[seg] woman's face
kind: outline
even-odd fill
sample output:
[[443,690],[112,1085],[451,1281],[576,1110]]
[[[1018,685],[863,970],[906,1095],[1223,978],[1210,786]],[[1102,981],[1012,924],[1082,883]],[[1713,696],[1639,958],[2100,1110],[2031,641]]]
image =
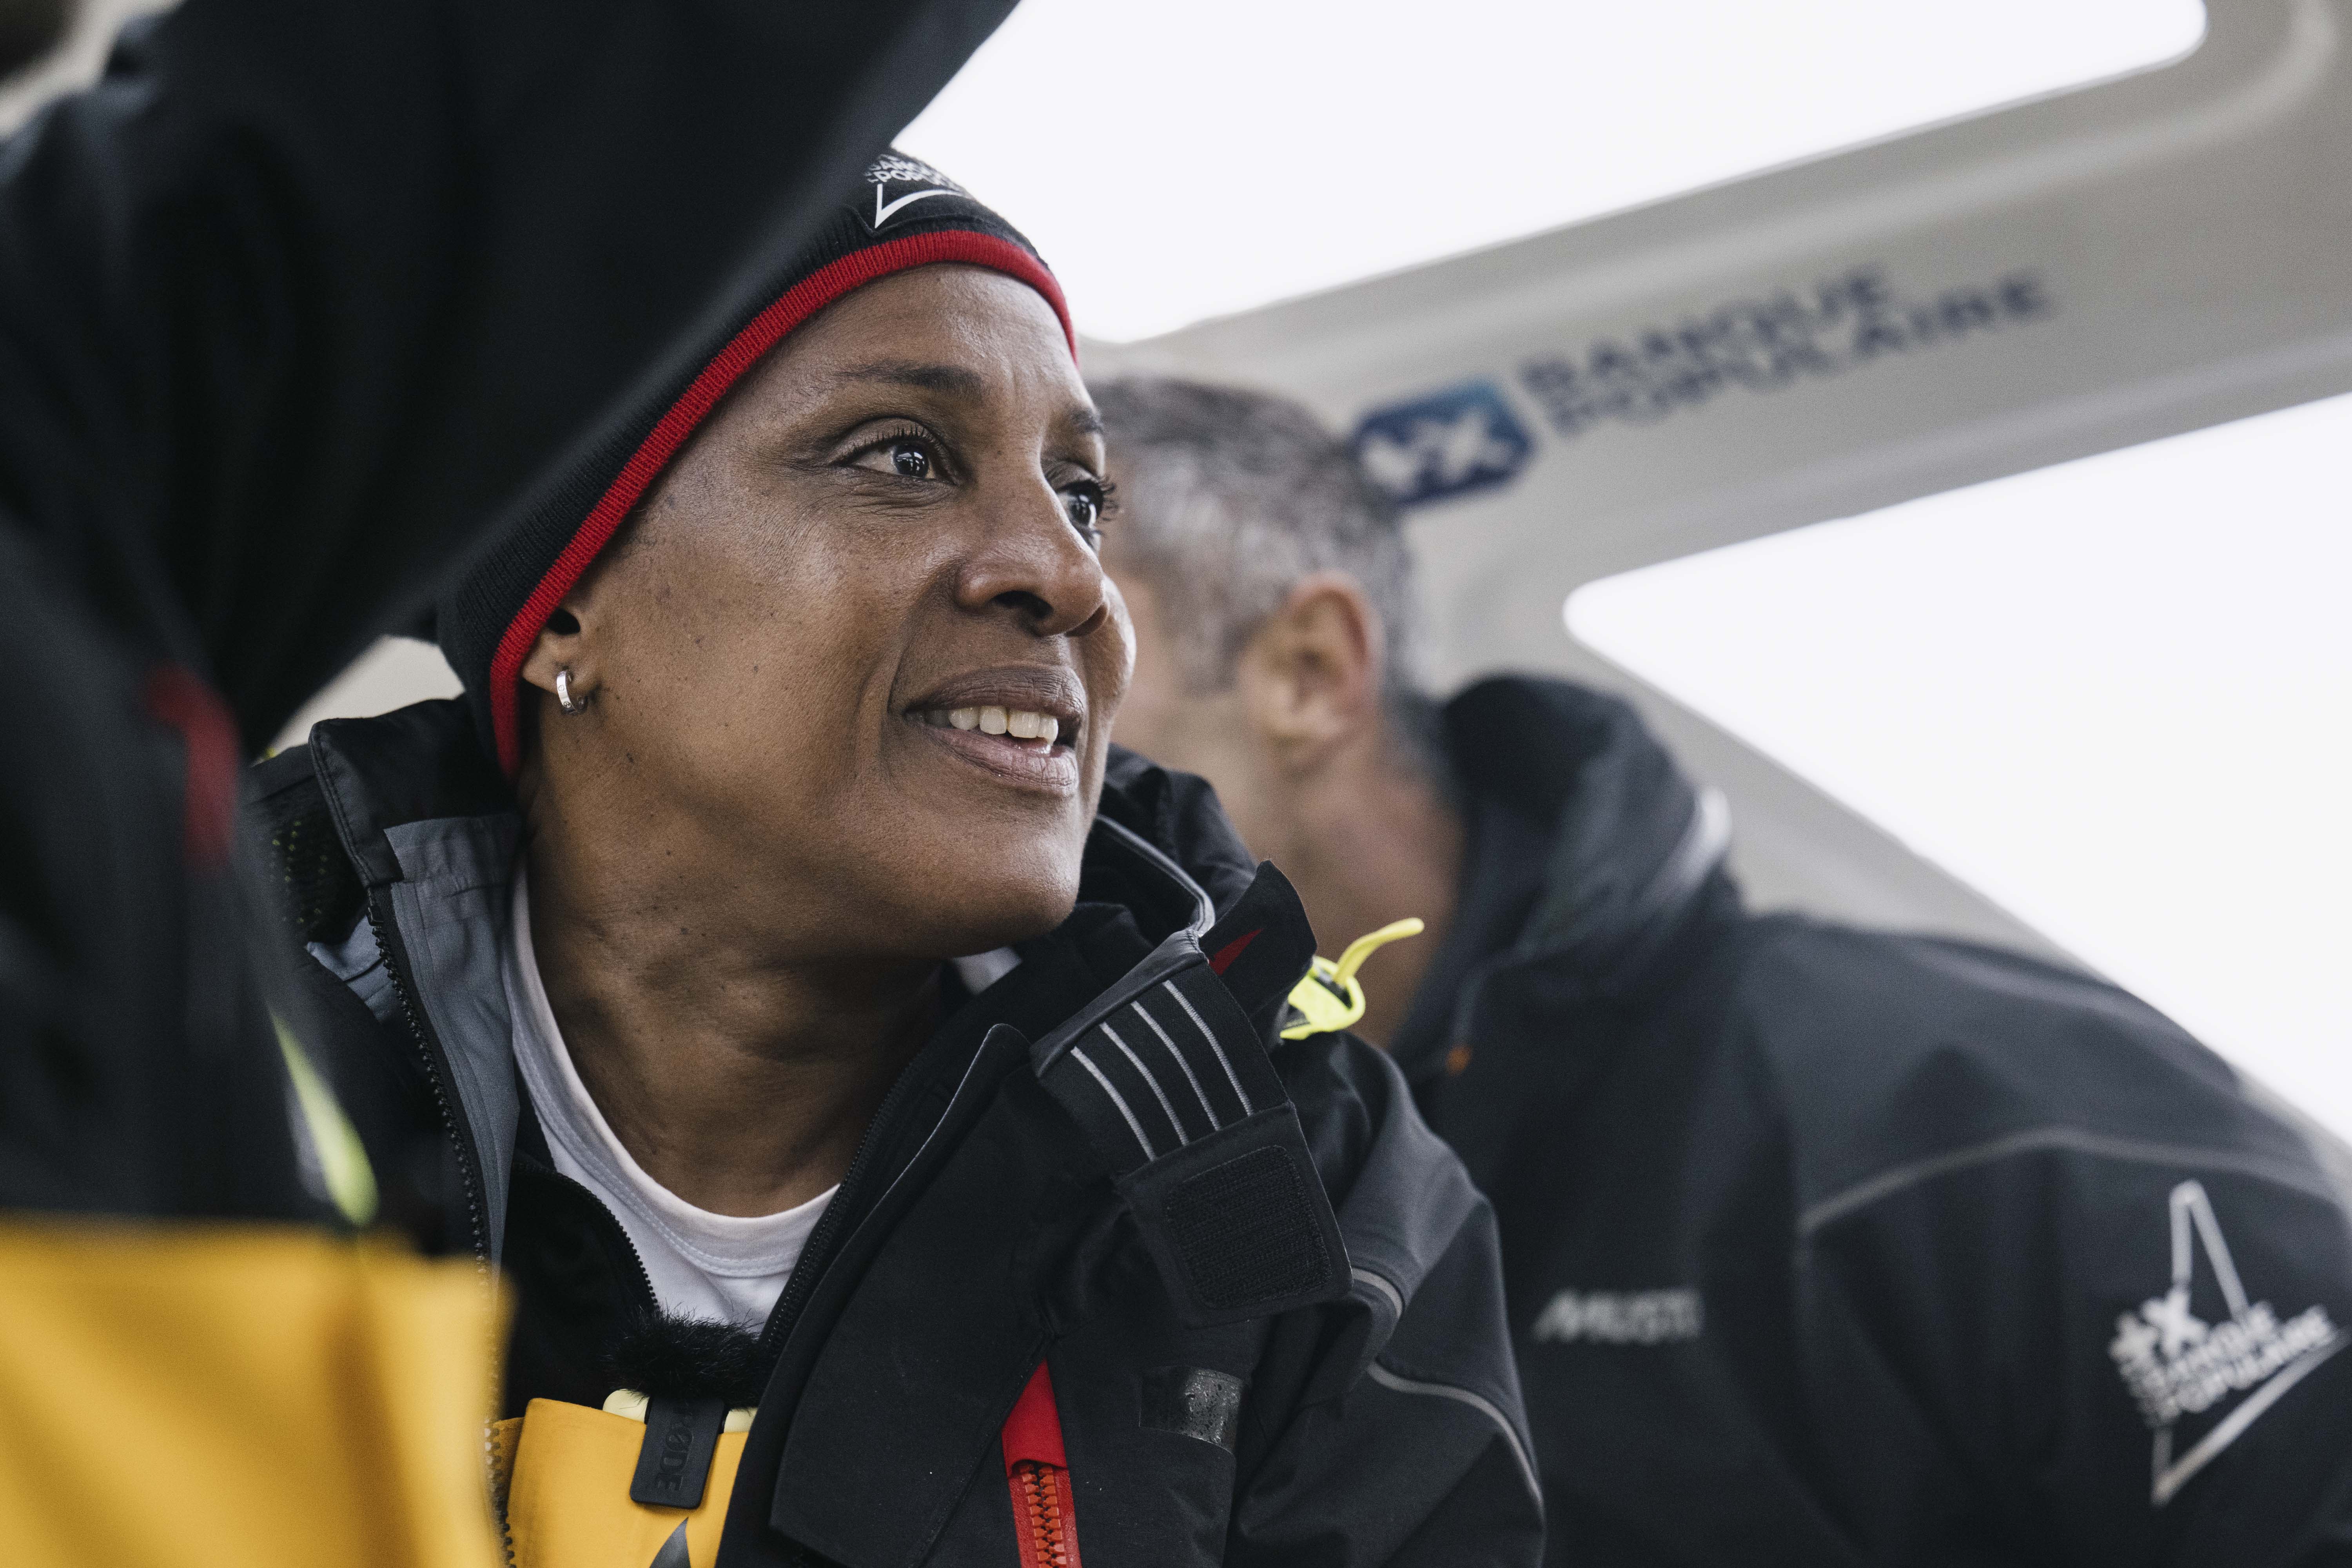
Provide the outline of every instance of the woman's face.
[[546,691],[564,664],[589,703],[578,717],[540,700],[533,821],[594,835],[709,891],[715,910],[749,903],[810,953],[935,957],[983,950],[1052,928],[1072,907],[1112,720],[1131,665],[1128,616],[1096,556],[1105,458],[1094,412],[1053,311],[1026,286],[982,268],[933,265],[892,276],[838,300],[803,326],[738,387],[671,468],[623,541],[584,580],[535,647],[525,679]]

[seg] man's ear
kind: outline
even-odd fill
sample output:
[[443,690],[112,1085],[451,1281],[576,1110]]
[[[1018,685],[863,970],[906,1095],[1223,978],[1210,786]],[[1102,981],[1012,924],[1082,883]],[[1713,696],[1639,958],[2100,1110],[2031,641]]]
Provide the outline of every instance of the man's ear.
[[1378,698],[1382,679],[1383,629],[1380,616],[1357,581],[1344,573],[1322,572],[1304,577],[1255,634],[1241,656],[1237,677],[1251,723],[1290,767],[1307,768],[1379,722]]

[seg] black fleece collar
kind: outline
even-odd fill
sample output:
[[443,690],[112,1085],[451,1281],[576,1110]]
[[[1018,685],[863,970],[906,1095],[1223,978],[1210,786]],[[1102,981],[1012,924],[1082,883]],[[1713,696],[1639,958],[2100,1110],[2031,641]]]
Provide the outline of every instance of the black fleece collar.
[[1709,805],[1631,708],[1618,699],[1565,681],[1510,676],[1478,681],[1449,702],[1443,716],[1450,762],[1464,795],[1467,843],[1454,927],[1425,977],[1391,1050],[1411,1080],[1420,1084],[1438,1075],[1455,1039],[1463,1006],[1481,976],[1506,962],[1540,963],[1593,994],[1621,994],[1654,981],[1679,948],[1674,939],[1708,908],[1733,896],[1720,868],[1719,805]]

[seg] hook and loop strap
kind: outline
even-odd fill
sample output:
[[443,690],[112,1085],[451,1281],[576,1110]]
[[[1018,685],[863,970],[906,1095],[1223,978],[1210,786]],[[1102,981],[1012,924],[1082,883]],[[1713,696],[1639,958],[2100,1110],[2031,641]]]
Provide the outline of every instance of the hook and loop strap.
[[1265,1315],[1345,1295],[1349,1275],[1335,1217],[1307,1151],[1295,1110],[1247,1015],[1188,939],[1181,948],[1167,943],[1110,994],[1115,1005],[1090,1008],[1074,1034],[1066,1028],[1041,1041],[1032,1056],[1042,1085],[1077,1121],[1127,1202],[1187,1321],[1203,1324]]

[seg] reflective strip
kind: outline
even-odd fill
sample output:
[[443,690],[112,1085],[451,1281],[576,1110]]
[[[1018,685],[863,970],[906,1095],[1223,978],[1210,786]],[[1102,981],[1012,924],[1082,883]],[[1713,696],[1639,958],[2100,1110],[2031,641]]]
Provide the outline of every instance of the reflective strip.
[[1469,1406],[1487,1417],[1502,1431],[1532,1496],[1541,1499],[1541,1489],[1527,1451],[1517,1432],[1503,1411],[1492,1402],[1469,1390],[1452,1385],[1407,1379],[1391,1372],[1375,1361],[1366,1368],[1373,1382],[1399,1393],[1445,1398]]
[[1254,1113],[1255,1109],[1240,1082],[1236,1074],[1215,1036],[1186,998],[1175,987],[1171,982],[1162,982],[1162,987],[1178,1004],[1199,1029],[1216,1056],[1246,1114]]
[[1160,1040],[1183,1072],[1213,1129],[1221,1129],[1222,1125],[1206,1098],[1205,1093],[1189,1062],[1163,1028],[1137,1002],[1129,1004],[1132,1009]]
[[1189,1140],[1159,1081],[1106,1020],[1099,1026],[1101,1030],[1144,1078],[1176,1132],[1181,1146],[1189,1145]]
[[1128,1103],[1108,1079],[1091,1061],[1081,1049],[1074,1047],[1069,1053],[1097,1082],[1120,1112],[1145,1152],[1147,1159],[1157,1159],[1156,1152]]
[[1399,1289],[1385,1278],[1360,1267],[1351,1267],[1350,1271],[1353,1279],[1374,1289],[1388,1300],[1398,1318],[1402,1318],[1405,1307]]
[[2330,1202],[2334,1195],[2325,1182],[2281,1162],[2233,1151],[2207,1149],[2116,1137],[2065,1126],[2032,1129],[1903,1164],[1861,1182],[1805,1208],[1797,1225],[1801,1237],[1906,1188],[1934,1177],[2025,1152],[2059,1150],[2143,1163],[2231,1172],[2277,1183]]

